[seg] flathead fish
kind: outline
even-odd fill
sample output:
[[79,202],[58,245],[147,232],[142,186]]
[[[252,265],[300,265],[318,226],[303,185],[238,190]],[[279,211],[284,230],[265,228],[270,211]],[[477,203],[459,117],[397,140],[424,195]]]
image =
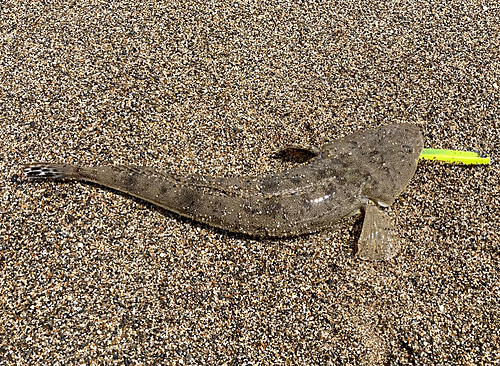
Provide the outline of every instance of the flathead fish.
[[30,178],[72,179],[94,183],[129,194],[186,217],[233,232],[237,232],[259,237],[287,237],[316,232],[360,211],[364,212],[363,226],[358,243],[357,257],[369,260],[389,259],[397,253],[400,247],[399,241],[388,218],[381,208],[390,206],[398,195],[406,188],[415,172],[418,160],[423,148],[423,138],[418,126],[406,124],[393,124],[378,128],[360,131],[326,144],[320,148],[309,149],[314,156],[306,164],[275,174],[259,177],[237,177],[227,178],[189,175],[183,176],[162,172],[153,168],[130,166],[106,166],[86,167],[77,165],[49,163],[32,163],[23,165],[24,175]]

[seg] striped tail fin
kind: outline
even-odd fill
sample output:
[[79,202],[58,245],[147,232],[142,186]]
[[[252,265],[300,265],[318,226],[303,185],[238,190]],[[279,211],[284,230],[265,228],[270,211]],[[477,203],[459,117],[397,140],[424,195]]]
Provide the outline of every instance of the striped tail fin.
[[38,163],[31,163],[22,165],[23,169],[23,175],[30,179],[44,179],[48,178],[53,179],[63,178],[74,179],[79,179],[80,177],[77,166],[69,164]]

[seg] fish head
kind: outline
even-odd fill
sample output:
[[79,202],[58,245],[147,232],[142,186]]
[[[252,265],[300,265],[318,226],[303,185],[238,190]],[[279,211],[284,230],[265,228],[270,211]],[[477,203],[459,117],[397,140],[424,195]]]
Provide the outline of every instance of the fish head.
[[423,149],[423,137],[421,131],[417,126],[408,124],[392,124],[366,134],[362,140],[357,139],[359,148],[355,152],[360,162],[368,171],[370,178],[362,191],[365,195],[380,206],[390,206],[394,201],[407,187],[416,170],[419,157]]
[[324,147],[323,154],[331,157],[342,156],[349,156],[349,165],[356,164],[356,169],[367,177],[367,181],[361,193],[380,206],[390,206],[398,195],[407,187],[416,170],[417,163],[423,148],[423,136],[418,126],[407,124],[392,124],[378,128],[360,131],[338,140]]

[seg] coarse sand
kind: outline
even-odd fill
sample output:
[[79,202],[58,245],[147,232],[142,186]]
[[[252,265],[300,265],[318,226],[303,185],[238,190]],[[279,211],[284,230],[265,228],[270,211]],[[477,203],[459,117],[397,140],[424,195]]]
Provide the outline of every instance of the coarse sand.
[[[116,0],[33,1],[3,0],[0,9],[0,365],[500,365],[500,167],[500,6],[497,0],[377,1],[162,1]],[[361,219],[358,215],[320,233],[282,240],[258,240],[229,233],[187,220],[137,199],[95,186],[72,182],[29,182],[21,176],[20,164],[36,161],[80,163],[85,165],[128,164],[151,166],[180,174],[204,174],[220,176],[267,174],[294,166],[273,157],[273,153],[288,144],[318,145],[359,129],[402,122],[420,125],[427,147],[487,152],[494,160],[491,166],[456,166],[430,162],[421,163],[409,187],[388,210],[402,240],[402,251],[390,262],[362,262],[353,256]]]

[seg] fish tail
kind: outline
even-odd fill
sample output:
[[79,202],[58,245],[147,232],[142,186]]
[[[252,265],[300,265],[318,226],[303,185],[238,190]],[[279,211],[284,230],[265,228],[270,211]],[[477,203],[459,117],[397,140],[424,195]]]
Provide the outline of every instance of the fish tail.
[[30,179],[59,179],[63,178],[70,179],[80,179],[81,177],[78,172],[78,168],[76,165],[66,164],[40,163],[32,163],[28,164],[22,164],[23,172],[24,176]]

